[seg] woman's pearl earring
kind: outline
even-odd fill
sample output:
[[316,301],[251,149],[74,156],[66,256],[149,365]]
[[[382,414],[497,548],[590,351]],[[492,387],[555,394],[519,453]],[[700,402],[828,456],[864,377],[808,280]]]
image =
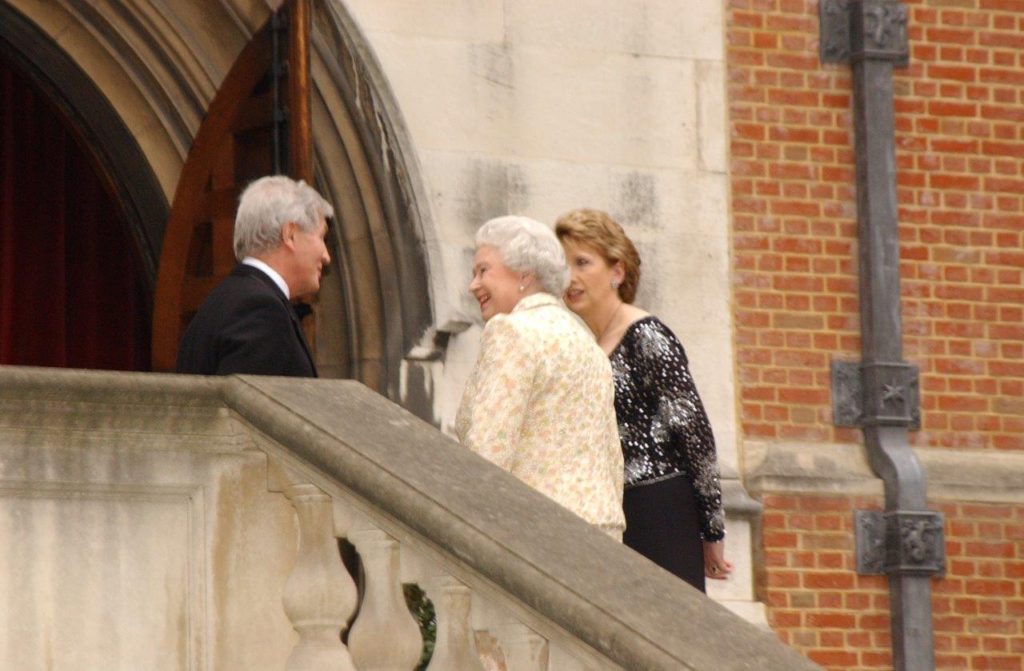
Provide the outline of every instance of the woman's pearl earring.
[[618,281],[614,280],[610,281],[610,286],[613,290],[617,290],[619,288],[620,284]]

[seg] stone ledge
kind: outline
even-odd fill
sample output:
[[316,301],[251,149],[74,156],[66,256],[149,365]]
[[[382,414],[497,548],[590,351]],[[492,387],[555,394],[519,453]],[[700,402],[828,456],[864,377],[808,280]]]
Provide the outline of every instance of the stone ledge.
[[[744,481],[752,494],[793,492],[798,493],[883,497],[883,483],[871,470],[864,446],[846,444],[768,443],[751,441],[744,445]],[[987,450],[967,450],[948,448],[913,448],[927,476],[928,500],[943,500],[1018,503],[1024,502],[1024,454]]]
[[150,407],[172,403],[178,406],[223,408],[222,389],[225,379],[152,373],[145,374],[35,367],[0,366],[0,400],[15,399],[20,403],[31,401],[102,404],[106,405]]
[[727,515],[727,519],[734,518],[751,518],[760,515],[763,509],[762,504],[749,496],[741,481],[737,478],[731,478],[724,475],[721,479],[722,495],[722,503]]
[[66,452],[125,449],[209,451],[239,451],[251,445],[247,432],[222,401],[223,379],[152,374],[136,374],[44,368],[0,366],[0,436],[6,445],[21,445]]

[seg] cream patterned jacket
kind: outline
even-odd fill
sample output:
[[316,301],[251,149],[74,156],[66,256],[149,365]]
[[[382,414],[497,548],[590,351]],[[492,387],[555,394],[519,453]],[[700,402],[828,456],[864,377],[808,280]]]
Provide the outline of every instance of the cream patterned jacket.
[[456,420],[456,431],[461,443],[619,540],[625,525],[622,507],[623,461],[614,408],[614,391],[610,363],[585,325],[552,295],[540,292],[521,299],[510,314],[493,316],[484,327],[478,360],[466,386]]

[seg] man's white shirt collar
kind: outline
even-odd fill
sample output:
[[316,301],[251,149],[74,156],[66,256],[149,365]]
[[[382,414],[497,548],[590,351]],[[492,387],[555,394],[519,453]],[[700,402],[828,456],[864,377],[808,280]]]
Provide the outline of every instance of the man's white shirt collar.
[[290,294],[288,286],[280,274],[263,261],[253,257],[246,257],[242,260],[242,264],[248,265],[257,268],[269,276],[285,295],[286,299],[290,299]]

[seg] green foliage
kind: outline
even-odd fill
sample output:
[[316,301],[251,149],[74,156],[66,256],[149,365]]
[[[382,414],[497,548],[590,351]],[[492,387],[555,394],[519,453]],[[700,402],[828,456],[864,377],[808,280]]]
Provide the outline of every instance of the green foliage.
[[423,649],[420,661],[414,671],[424,671],[429,663],[433,653],[436,640],[436,614],[433,603],[429,599],[424,591],[417,584],[403,584],[403,591],[406,603],[411,613],[418,623],[423,640]]

